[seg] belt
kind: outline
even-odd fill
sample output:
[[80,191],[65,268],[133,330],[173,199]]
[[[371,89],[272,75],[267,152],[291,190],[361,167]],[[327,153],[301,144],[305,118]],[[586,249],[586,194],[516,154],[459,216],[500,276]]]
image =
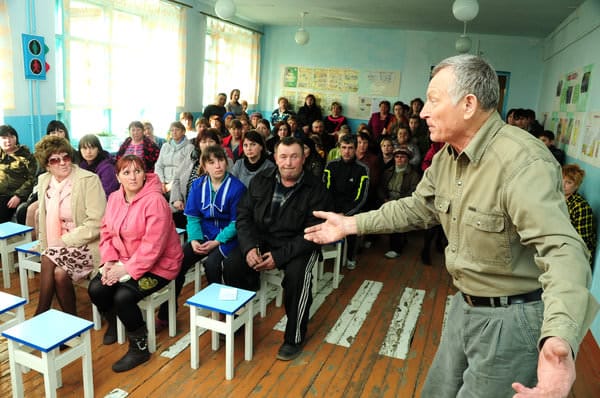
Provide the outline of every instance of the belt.
[[534,291],[518,295],[495,297],[481,297],[469,295],[461,292],[461,294],[464,300],[469,306],[476,307],[505,307],[514,304],[520,304],[537,301],[541,300],[543,290],[541,288]]

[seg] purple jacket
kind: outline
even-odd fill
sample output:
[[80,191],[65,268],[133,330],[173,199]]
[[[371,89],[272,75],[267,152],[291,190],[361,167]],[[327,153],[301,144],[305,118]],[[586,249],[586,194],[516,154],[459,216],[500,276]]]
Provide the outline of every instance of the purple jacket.
[[107,199],[110,194],[118,189],[120,185],[116,177],[115,169],[114,164],[114,160],[110,154],[105,153],[108,157],[99,162],[96,166],[88,164],[84,159],[79,165],[81,168],[97,174],[100,179],[103,188]]

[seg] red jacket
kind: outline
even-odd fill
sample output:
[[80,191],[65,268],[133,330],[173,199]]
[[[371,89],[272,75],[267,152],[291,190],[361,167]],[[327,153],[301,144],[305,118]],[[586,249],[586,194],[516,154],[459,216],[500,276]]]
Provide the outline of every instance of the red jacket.
[[148,271],[169,280],[173,280],[179,272],[183,255],[179,237],[176,231],[170,208],[162,193],[162,186],[156,174],[147,172],[145,184],[130,203],[126,203],[123,187],[110,195],[102,222],[100,247],[101,263],[120,260],[124,265],[128,273],[136,281]]

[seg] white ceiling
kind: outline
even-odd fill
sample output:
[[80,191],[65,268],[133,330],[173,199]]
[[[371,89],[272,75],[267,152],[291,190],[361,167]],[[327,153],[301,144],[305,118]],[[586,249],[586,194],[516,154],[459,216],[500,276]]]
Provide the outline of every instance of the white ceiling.
[[[233,0],[237,8],[236,18],[261,25],[299,26],[301,11],[308,11],[304,26],[386,28],[395,28],[407,30],[462,32],[463,23],[455,19],[452,13],[453,0]],[[479,0],[479,15],[467,24],[468,33],[510,35],[544,38],[550,33],[585,0]]]

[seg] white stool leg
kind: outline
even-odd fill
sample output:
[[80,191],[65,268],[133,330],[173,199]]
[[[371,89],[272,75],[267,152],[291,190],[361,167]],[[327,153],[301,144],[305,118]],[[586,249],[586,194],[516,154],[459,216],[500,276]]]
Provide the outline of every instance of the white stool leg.
[[84,391],[84,398],[94,398],[93,375],[92,357],[91,346],[91,341],[90,332],[89,330],[82,334],[84,348],[85,352],[82,358],[83,377]]
[[232,380],[234,371],[233,370],[234,357],[233,346],[234,333],[233,328],[233,322],[234,316],[227,314],[226,317],[226,352],[226,380]]
[[9,264],[8,251],[6,246],[7,244],[6,240],[2,240],[0,243],[0,254],[2,265],[3,283],[4,288],[6,289],[10,288],[11,283],[10,278],[10,270],[11,268]]
[[190,353],[191,369],[198,369],[199,361],[198,332],[197,319],[196,317],[198,309],[192,305],[190,305]]
[[257,293],[259,296],[259,301],[261,319],[266,317],[267,295],[268,284],[266,280],[266,277],[262,277],[260,281],[260,288],[258,292]]
[[333,281],[333,286],[336,290],[337,289],[339,285],[339,279],[342,257],[342,251],[343,241],[341,242],[336,244],[336,256],[334,260]]
[[[219,339],[218,332],[217,332],[213,330],[211,332],[211,337],[212,343],[211,341],[212,349],[213,351],[217,351],[219,348],[220,344]],[[218,321],[219,319],[219,313],[214,311],[211,311],[211,315],[212,319]]]
[[154,319],[154,308],[149,301],[146,306],[146,323],[148,339],[148,348],[150,353],[154,353],[156,350],[156,333]]
[[55,349],[47,353],[43,352],[41,358],[42,360],[41,365],[42,367],[41,372],[44,377],[45,397],[56,398],[56,389],[60,386],[62,386],[62,380],[60,372],[61,371],[56,369],[55,358],[56,358]]
[[168,305],[169,319],[168,318],[169,325],[169,336],[173,338],[176,334],[176,309],[177,301],[175,289],[175,282],[174,280],[169,283],[169,292]]
[[27,300],[27,304],[29,301],[29,296],[27,272],[28,270],[23,267],[24,261],[26,254],[18,251],[19,271],[20,286],[21,292],[21,296]]
[[117,340],[119,344],[124,344],[125,340],[125,333],[124,326],[119,317],[117,315],[116,319],[117,327]]
[[8,344],[9,362],[11,382],[12,389],[13,393],[13,397],[20,398],[24,398],[24,389],[22,375],[21,365],[15,362],[15,351],[18,350],[18,343],[17,343],[11,339],[7,339]]
[[247,306],[246,313],[247,318],[245,324],[245,360],[248,361],[252,360],[253,352],[253,303],[251,299],[246,306]]
[[94,330],[98,330],[97,331],[101,329],[101,316],[95,304],[92,303],[92,314],[94,326]]

